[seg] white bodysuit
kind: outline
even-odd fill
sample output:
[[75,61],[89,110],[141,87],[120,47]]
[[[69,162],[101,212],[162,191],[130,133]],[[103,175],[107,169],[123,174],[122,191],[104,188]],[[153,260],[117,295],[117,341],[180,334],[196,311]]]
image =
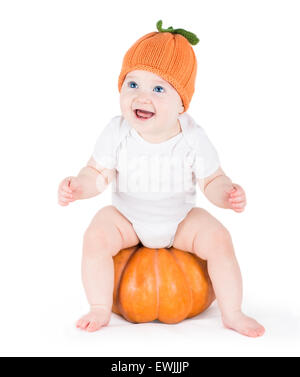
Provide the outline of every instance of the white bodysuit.
[[204,178],[214,173],[220,165],[218,155],[201,126],[199,126],[189,114],[185,113],[178,117],[182,132],[164,142],[158,144],[147,142],[138,133],[122,116],[115,116],[105,127],[98,138],[93,153],[93,158],[101,167],[116,170],[116,178],[113,183],[112,190],[112,203],[132,224],[142,244],[147,247],[154,248],[171,247],[178,225],[196,204],[196,184],[198,179]]

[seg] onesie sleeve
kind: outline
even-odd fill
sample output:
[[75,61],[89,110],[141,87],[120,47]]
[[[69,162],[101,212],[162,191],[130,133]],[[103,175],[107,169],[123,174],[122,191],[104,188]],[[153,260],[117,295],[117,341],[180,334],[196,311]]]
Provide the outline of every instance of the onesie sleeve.
[[210,141],[208,137],[203,129],[200,125],[196,125],[196,126],[193,132],[193,142],[194,156],[192,166],[192,170],[195,175],[196,179],[200,179],[208,177],[216,171],[220,165],[219,157],[217,152],[215,148]]
[[112,169],[116,168],[117,164],[117,151],[119,143],[120,137],[120,117],[119,116],[112,118],[102,131],[98,137],[94,147],[93,153],[92,155],[96,162],[103,168]]

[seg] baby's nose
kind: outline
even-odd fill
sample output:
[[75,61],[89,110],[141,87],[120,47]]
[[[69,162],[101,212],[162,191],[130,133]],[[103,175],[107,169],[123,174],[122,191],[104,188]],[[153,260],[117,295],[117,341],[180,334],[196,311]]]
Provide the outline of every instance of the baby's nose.
[[136,102],[139,105],[151,104],[151,99],[148,98],[150,97],[139,97]]
[[139,103],[149,103],[151,102],[151,98],[148,92],[144,91],[140,91],[142,92],[138,93],[136,100]]

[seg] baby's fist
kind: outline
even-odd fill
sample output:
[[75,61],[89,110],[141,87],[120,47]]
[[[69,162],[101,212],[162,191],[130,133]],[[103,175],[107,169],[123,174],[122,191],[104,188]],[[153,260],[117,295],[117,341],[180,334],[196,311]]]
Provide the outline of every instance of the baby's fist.
[[80,198],[80,195],[82,191],[81,185],[78,178],[76,177],[71,176],[66,178],[59,184],[58,193],[58,203],[62,206],[67,206],[69,203],[74,201]]
[[246,204],[246,197],[245,192],[242,187],[236,184],[233,184],[233,186],[230,191],[229,189],[228,195],[229,193],[228,197],[229,207],[236,212],[242,212],[245,208]]

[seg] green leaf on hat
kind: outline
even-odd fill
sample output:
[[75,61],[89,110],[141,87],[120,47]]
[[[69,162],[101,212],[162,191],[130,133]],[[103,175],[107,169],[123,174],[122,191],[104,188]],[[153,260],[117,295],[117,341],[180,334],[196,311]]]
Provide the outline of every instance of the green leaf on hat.
[[199,42],[199,40],[197,36],[193,33],[183,29],[173,29],[173,27],[171,26],[167,29],[163,29],[162,26],[162,20],[159,20],[156,25],[157,28],[159,32],[169,32],[175,34],[180,34],[186,38],[189,42],[190,44],[195,45]]

